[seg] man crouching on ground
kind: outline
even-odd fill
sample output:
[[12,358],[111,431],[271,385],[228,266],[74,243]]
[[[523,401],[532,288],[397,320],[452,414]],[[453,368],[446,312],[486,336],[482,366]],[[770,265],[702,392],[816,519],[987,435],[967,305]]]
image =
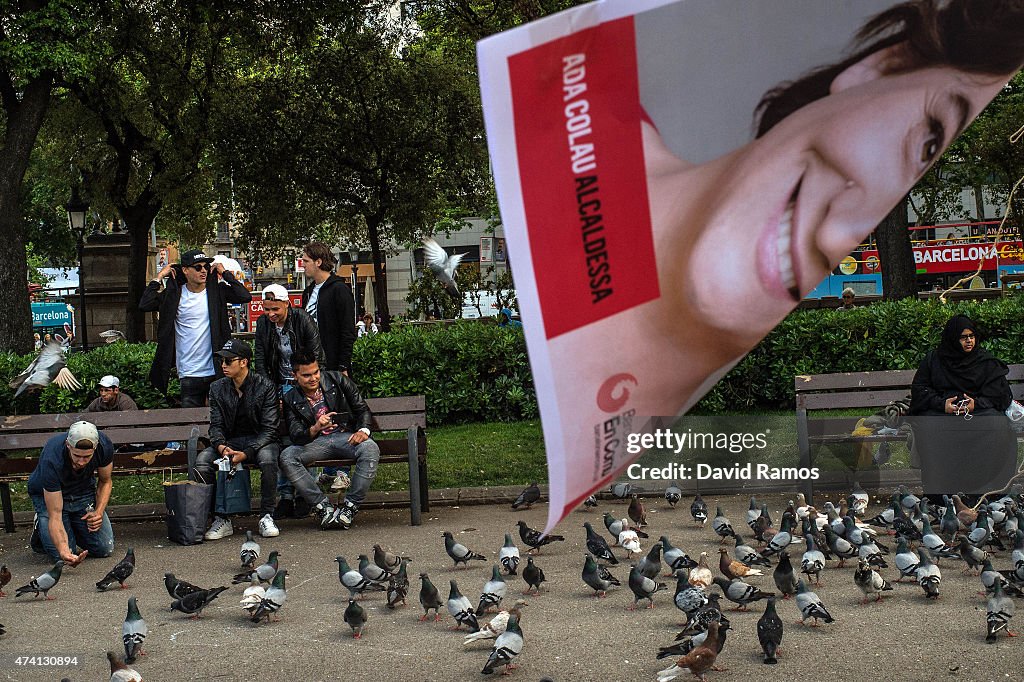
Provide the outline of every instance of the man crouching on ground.
[[[281,453],[281,470],[294,485],[296,491],[313,509],[313,514],[319,518],[321,528],[349,528],[375,477],[380,454],[377,444],[369,438],[372,415],[354,382],[338,371],[321,371],[316,356],[304,350],[292,354],[292,365],[298,390],[291,390],[283,396],[290,437],[294,444]],[[356,464],[345,499],[340,506],[333,507],[305,467],[340,457],[355,457]]]

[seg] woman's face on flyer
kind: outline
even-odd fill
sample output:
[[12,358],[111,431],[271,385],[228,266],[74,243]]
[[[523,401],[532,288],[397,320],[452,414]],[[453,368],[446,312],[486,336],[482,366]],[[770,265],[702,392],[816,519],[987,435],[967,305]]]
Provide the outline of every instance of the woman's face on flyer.
[[799,109],[736,155],[720,194],[709,208],[710,219],[695,243],[689,284],[694,304],[716,326],[763,336],[873,231],[973,117],[997,94],[1007,79],[969,74],[949,68],[931,67],[885,76],[871,66],[871,56],[841,73],[833,82],[831,94]]

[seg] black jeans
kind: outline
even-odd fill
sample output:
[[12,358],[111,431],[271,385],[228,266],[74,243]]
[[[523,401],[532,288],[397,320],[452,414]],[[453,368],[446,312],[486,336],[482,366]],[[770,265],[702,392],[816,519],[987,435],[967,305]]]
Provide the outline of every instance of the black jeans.
[[[274,512],[276,498],[276,490],[279,468],[280,445],[274,441],[260,449],[256,454],[256,463],[261,473],[261,500],[260,515]],[[216,471],[214,463],[220,456],[213,447],[208,447],[199,454],[195,466],[195,480],[211,485],[216,483]],[[227,439],[227,444],[234,449],[245,449],[256,437],[252,435],[244,435]]]
[[179,380],[181,388],[181,407],[186,408],[206,406],[210,386],[217,377],[214,375],[203,377],[180,377]]

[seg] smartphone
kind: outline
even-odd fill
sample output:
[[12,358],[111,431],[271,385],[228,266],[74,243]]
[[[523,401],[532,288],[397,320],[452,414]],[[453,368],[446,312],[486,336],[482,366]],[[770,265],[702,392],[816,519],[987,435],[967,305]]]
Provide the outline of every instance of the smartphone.
[[345,415],[340,415],[342,414],[335,413],[331,418],[332,423],[339,425],[344,425],[345,421],[344,422]]

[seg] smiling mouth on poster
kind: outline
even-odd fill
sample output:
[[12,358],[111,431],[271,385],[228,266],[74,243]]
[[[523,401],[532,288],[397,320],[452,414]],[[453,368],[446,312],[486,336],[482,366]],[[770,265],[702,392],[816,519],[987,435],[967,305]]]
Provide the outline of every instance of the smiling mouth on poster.
[[[969,65],[970,74],[913,51],[905,17],[890,0],[826,3],[791,0],[743,3],[741,11],[724,13],[720,0],[602,0],[481,40],[478,55],[486,128],[510,264],[513,270],[544,432],[551,499],[547,531],[594,491],[625,474],[633,461],[659,444],[646,415],[682,416],[843,260],[873,229],[1019,68],[1020,55],[1007,55],[1002,67]],[[984,11],[985,4],[953,0],[941,6],[932,33],[955,45],[964,22],[943,21],[943,11],[977,13],[977,36],[1015,19]],[[714,453],[686,448],[694,474],[718,461]],[[877,30],[857,41],[858,32],[870,21]],[[773,453],[767,464],[788,465]]]

